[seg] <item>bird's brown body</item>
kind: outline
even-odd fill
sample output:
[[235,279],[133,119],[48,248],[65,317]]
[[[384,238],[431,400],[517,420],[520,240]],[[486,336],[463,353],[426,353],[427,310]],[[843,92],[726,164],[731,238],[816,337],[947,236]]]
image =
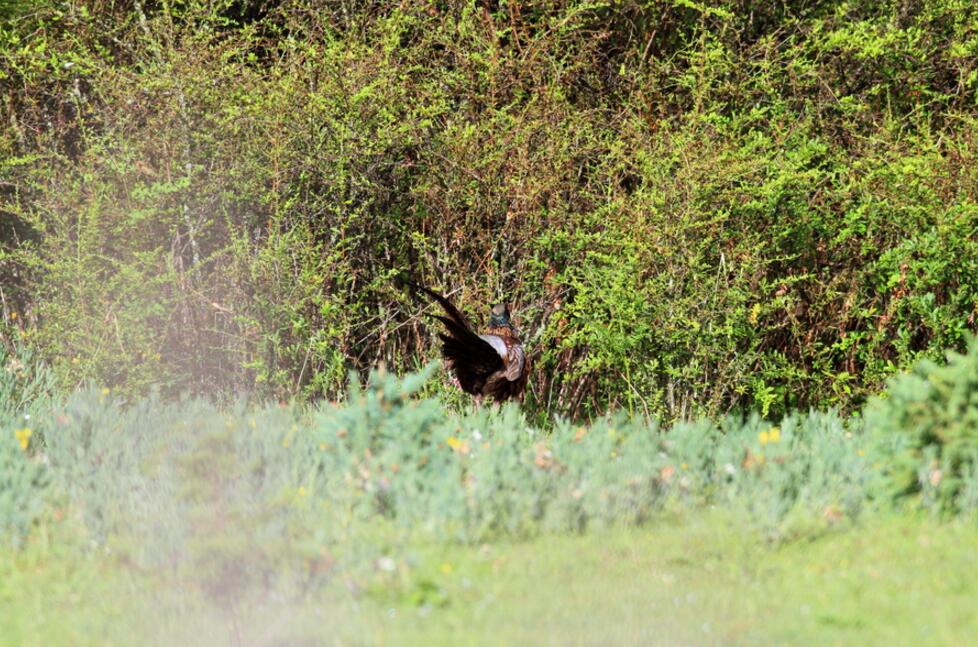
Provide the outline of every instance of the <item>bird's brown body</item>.
[[510,324],[508,307],[501,304],[493,307],[489,326],[485,333],[478,334],[474,332],[462,314],[443,296],[427,288],[415,286],[436,300],[444,310],[447,316],[435,316],[446,328],[445,333],[438,333],[443,343],[442,353],[446,368],[453,372],[455,379],[462,390],[479,398],[490,397],[499,402],[523,396],[530,369],[528,359],[514,327]]

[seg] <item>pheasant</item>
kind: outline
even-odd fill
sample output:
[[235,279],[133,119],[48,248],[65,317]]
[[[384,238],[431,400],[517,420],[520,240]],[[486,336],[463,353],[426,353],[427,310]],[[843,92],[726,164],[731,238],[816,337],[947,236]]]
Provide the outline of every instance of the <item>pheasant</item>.
[[476,334],[461,313],[447,298],[428,288],[413,285],[440,303],[447,316],[435,316],[446,328],[446,333],[438,333],[442,341],[442,355],[446,368],[454,373],[455,380],[463,391],[475,396],[477,401],[488,395],[498,402],[502,402],[514,397],[521,398],[527,383],[529,371],[529,363],[524,349],[511,322],[509,309],[506,304],[497,304],[491,308],[489,326],[484,334]]

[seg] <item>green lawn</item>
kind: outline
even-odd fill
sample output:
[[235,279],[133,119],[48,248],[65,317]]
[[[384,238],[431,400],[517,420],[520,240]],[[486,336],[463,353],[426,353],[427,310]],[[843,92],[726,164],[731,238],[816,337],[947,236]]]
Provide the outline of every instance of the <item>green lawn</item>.
[[431,576],[447,590],[447,605],[422,619],[416,611],[397,608],[395,620],[384,623],[383,639],[392,644],[548,644],[558,645],[681,644],[965,644],[978,634],[974,603],[978,588],[978,527],[964,523],[936,525],[925,519],[868,518],[858,527],[776,547],[730,529],[729,520],[697,517],[682,521],[664,521],[648,527],[572,537],[547,538],[524,544],[495,546],[487,551],[452,549],[440,556],[450,573]]
[[71,563],[49,552],[44,560],[31,560],[32,550],[0,560],[0,640],[9,645],[130,644],[138,634],[140,644],[236,644],[231,634],[238,633],[241,644],[525,645],[884,644],[967,644],[978,632],[973,602],[978,594],[978,526],[964,522],[938,524],[925,517],[867,517],[857,526],[775,546],[741,530],[731,516],[702,511],[683,518],[667,516],[645,527],[596,532],[580,536],[548,536],[525,542],[472,546],[417,544],[383,567],[300,603],[267,599],[229,615],[200,605],[192,586],[181,590],[155,585],[156,575],[133,576],[106,557]]

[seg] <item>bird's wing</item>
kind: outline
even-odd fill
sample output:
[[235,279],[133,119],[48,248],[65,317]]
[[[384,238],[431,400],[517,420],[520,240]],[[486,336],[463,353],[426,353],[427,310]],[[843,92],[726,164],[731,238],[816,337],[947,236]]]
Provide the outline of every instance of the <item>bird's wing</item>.
[[491,345],[467,329],[461,329],[448,324],[449,319],[438,317],[449,329],[449,334],[438,334],[443,343],[442,355],[453,371],[463,390],[472,394],[480,394],[485,384],[492,375],[504,369],[504,361]]
[[487,334],[479,337],[488,342],[499,355],[503,362],[504,366],[504,374],[507,380],[511,381],[515,381],[522,376],[525,364],[525,353],[522,345],[511,339],[504,338],[497,335]]
[[438,333],[443,343],[442,354],[446,362],[453,371],[463,390],[472,394],[481,394],[484,386],[492,375],[505,369],[504,359],[490,342],[473,332],[464,317],[448,299],[430,289],[415,285],[414,287],[424,292],[436,300],[446,312],[447,316],[434,316],[446,327],[446,333]]
[[506,375],[507,379],[511,381],[516,381],[524,377],[526,365],[526,361],[525,352],[521,344],[515,343],[510,347],[509,354],[509,361],[507,362]]

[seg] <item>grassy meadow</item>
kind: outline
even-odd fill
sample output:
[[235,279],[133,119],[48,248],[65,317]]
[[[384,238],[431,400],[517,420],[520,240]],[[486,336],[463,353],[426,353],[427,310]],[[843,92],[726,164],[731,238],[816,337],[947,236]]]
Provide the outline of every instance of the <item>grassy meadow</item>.
[[895,644],[967,644],[977,628],[973,611],[975,556],[978,538],[973,522],[939,522],[928,516],[875,515],[852,527],[775,546],[743,528],[738,517],[713,511],[690,515],[668,514],[641,528],[622,528],[579,535],[551,535],[520,542],[503,541],[470,546],[425,543],[412,546],[395,579],[379,568],[369,594],[355,595],[340,581],[299,599],[267,595],[227,612],[202,597],[187,583],[132,572],[110,557],[68,555],[40,547],[2,560],[3,644],[288,645],[606,645]]

